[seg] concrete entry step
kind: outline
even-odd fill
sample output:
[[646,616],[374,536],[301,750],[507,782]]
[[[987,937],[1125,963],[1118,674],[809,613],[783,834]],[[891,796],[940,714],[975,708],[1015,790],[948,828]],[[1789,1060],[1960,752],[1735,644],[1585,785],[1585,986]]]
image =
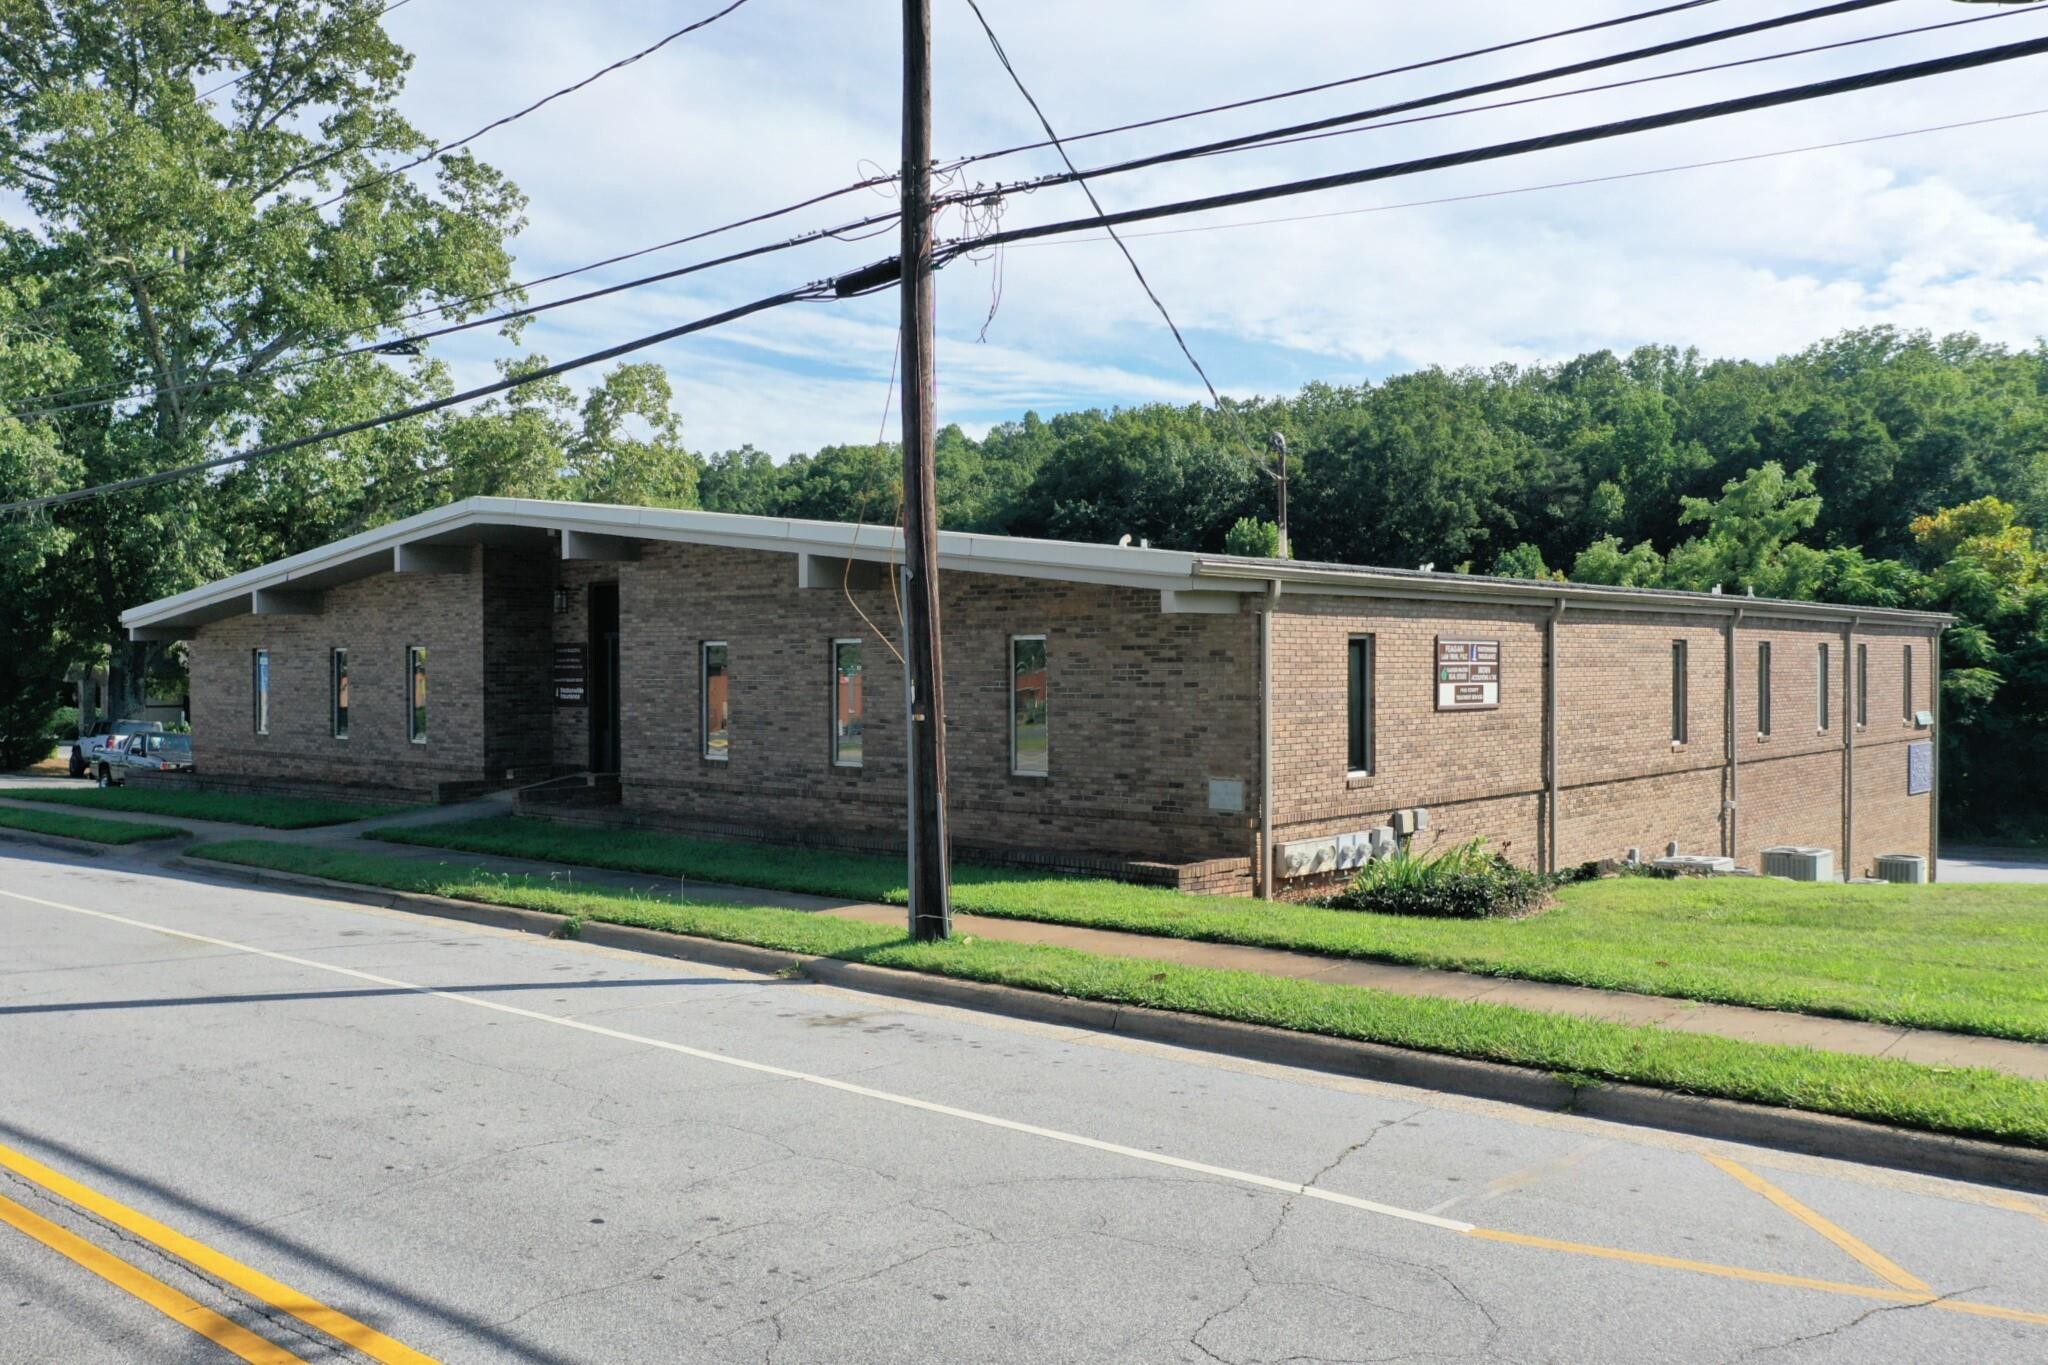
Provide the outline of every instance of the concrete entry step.
[[560,810],[566,808],[589,808],[619,805],[621,799],[619,774],[583,772],[554,779],[518,790],[515,799],[515,810]]

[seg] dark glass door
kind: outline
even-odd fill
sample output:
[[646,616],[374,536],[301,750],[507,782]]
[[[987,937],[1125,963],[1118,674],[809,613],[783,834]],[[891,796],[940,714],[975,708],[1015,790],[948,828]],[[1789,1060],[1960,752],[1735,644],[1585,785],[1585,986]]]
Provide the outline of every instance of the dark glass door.
[[589,591],[590,627],[590,766],[595,772],[618,773],[621,763],[620,703],[620,645],[619,590],[616,583],[593,584]]

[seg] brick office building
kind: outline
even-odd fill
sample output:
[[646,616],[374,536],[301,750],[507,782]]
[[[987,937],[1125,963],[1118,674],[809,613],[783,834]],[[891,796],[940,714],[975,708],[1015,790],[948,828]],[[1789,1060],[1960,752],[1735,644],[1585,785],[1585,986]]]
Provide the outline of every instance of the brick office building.
[[[1270,840],[1279,894],[1323,883],[1358,859],[1368,830],[1417,822],[1423,848],[1481,836],[1523,864],[1551,868],[1670,845],[1755,866],[1768,845],[1830,848],[1840,871],[1862,876],[1880,853],[1932,854],[1937,829],[1932,746],[1942,616],[1706,595],[1589,587],[945,533],[941,541],[953,837],[962,853],[1145,876],[1200,889],[1255,891],[1261,838]],[[708,513],[474,498],[125,613],[137,638],[189,640],[194,748],[200,782],[422,798],[579,773],[617,774],[584,788],[577,815],[859,848],[900,846],[905,714],[889,569],[898,541],[884,529]]]

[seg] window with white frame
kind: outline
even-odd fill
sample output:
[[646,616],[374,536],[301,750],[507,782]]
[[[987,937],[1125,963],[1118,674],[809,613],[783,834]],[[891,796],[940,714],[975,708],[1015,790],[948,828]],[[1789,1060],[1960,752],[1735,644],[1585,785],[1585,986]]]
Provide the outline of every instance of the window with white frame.
[[1673,640],[1671,649],[1671,742],[1681,746],[1689,741],[1689,643],[1684,640]]
[[1049,678],[1047,640],[1044,635],[1011,637],[1010,646],[1011,724],[1011,770],[1014,775],[1037,777],[1049,776]]
[[1816,670],[1817,700],[1817,729],[1823,733],[1831,728],[1831,693],[1830,646],[1824,642],[1817,646]]

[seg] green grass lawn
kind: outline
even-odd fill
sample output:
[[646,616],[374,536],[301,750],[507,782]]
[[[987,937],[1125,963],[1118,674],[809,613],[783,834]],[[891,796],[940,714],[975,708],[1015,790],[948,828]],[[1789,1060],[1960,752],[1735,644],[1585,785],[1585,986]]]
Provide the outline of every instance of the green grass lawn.
[[784,910],[564,889],[543,876],[500,877],[459,865],[360,851],[247,840],[208,845],[193,851],[200,857],[381,887],[539,910],[581,920],[600,920],[1095,1000],[1140,1005],[1537,1068],[1578,1078],[1627,1082],[2048,1148],[2048,1085],[1978,1069],[1957,1069],[1743,1042],[1497,1006],[1402,996],[1360,988],[1090,954],[1069,949],[962,938],[939,944],[915,944],[893,927]]
[[[1470,921],[1380,915],[1183,894],[1159,888],[963,865],[955,869],[955,906],[972,913],[1207,941],[1263,946],[2036,1041],[2048,1040],[2048,887],[1994,885],[1849,887],[1744,879],[1612,879],[1563,889],[1557,907],[1531,919]],[[774,849],[663,834],[500,817],[374,834],[406,843],[895,903],[906,901],[902,860],[853,854]]]
[[123,845],[146,841],[187,836],[189,831],[172,826],[135,822],[114,821],[65,813],[0,807],[0,827],[9,828],[109,845]]
[[392,805],[373,806],[328,799],[140,788],[56,788],[24,787],[7,789],[5,796],[10,799],[187,819],[231,822],[277,829],[299,829],[342,823],[396,813],[408,807]]

